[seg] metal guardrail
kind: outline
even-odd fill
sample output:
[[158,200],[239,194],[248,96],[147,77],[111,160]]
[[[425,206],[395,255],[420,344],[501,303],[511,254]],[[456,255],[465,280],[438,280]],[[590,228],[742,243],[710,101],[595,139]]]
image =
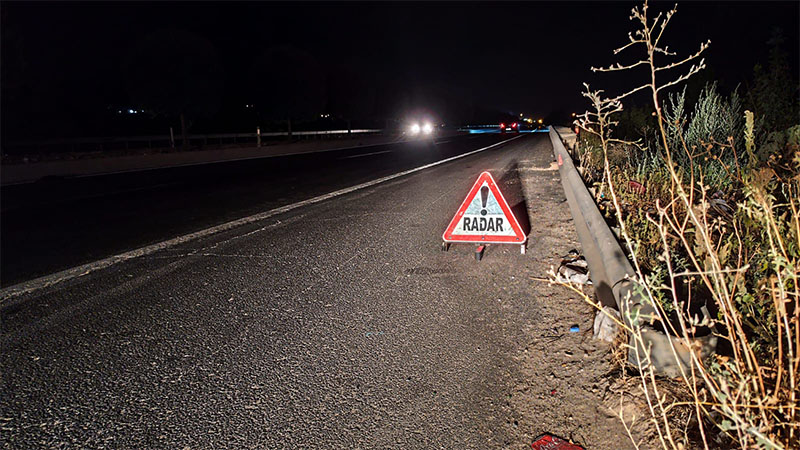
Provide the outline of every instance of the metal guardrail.
[[[179,146],[182,140],[180,135],[176,134],[173,138],[169,135],[154,135],[119,137],[97,137],[34,140],[10,142],[5,145],[10,148],[35,147],[69,146],[75,148],[83,146],[103,146],[117,144],[127,149],[133,143],[147,143],[147,148],[152,148],[154,143],[158,145],[165,144],[169,146],[172,140]],[[237,144],[239,140],[257,142],[260,133],[261,138],[280,137],[289,136],[288,131],[282,132],[197,134],[188,135],[189,142],[203,141],[204,145],[215,141],[219,144],[223,144],[226,140]],[[382,133],[383,129],[363,129],[343,130],[304,131],[293,131],[291,136],[304,137],[342,136],[353,134],[369,134]]]
[[[550,136],[564,189],[584,254],[588,264],[596,295],[602,305],[616,307],[628,327],[641,330],[643,343],[631,337],[628,361],[636,366],[637,359],[644,362],[645,352],[649,352],[650,360],[656,372],[672,377],[680,376],[682,364],[685,369],[691,364],[689,350],[678,338],[670,336],[650,326],[650,318],[656,316],[652,305],[636,292],[632,280],[636,273],[613,233],[608,226],[578,172],[557,131],[551,125]],[[693,340],[701,345],[701,357],[706,358],[716,349],[717,337],[712,334]],[[634,322],[630,317],[637,317]]]

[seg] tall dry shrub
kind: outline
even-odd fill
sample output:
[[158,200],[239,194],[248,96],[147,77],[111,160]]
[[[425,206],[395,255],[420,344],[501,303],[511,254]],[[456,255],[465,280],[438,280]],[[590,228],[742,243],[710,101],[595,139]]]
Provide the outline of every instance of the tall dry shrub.
[[[744,113],[737,94],[725,103],[711,86],[705,90],[693,115],[687,119],[682,99],[674,96],[666,110],[662,103],[665,90],[686,80],[705,67],[700,57],[710,43],[703,43],[695,54],[680,58],[660,42],[676,8],[650,19],[647,2],[632,10],[631,18],[639,27],[615,54],[631,48],[643,49],[643,56],[637,62],[594,70],[609,72],[643,68],[647,73],[646,83],[618,96],[609,98],[587,86],[584,94],[593,106],[578,122],[585,132],[593,134],[603,157],[603,177],[623,239],[631,255],[641,296],[654,307],[654,319],[691,351],[691,364],[682,366],[679,379],[695,412],[693,423],[703,447],[735,445],[741,448],[795,448],[800,445],[798,409],[800,350],[800,200],[800,129],[798,125],[760,145],[755,137],[758,114]],[[657,238],[643,242],[639,229],[631,229],[624,217],[624,193],[608,159],[618,145],[641,153],[654,150],[613,138],[623,99],[641,90],[651,93],[665,177],[662,190],[668,198],[657,198],[653,210],[646,213],[646,220]],[[670,414],[680,402],[666,400],[659,390],[661,382],[647,353],[635,352],[643,393],[663,448],[681,448],[689,443],[686,433],[671,427]],[[700,328],[709,328],[725,342],[711,359],[704,359],[694,339]],[[665,272],[655,274],[641,265],[635,249],[644,245],[658,249]],[[740,195],[730,204],[715,191],[721,187],[741,186]],[[702,315],[691,308],[693,292],[705,294]],[[635,342],[645,345],[640,328],[634,325],[628,328]],[[669,71],[689,65],[689,69],[679,75],[667,76]],[[637,324],[639,318],[629,316],[625,323]],[[683,266],[675,265],[676,255],[683,257]],[[675,360],[680,361],[673,346]]]

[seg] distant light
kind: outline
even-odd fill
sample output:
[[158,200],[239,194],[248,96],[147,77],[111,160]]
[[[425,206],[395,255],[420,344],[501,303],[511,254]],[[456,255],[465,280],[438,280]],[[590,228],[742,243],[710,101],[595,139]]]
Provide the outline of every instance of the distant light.
[[513,123],[512,126],[512,128],[517,128],[518,124],[517,123]]
[[423,132],[426,134],[431,134],[433,130],[433,128],[431,124],[429,123],[425,123],[423,127]]
[[500,126],[500,128],[505,128],[505,124],[503,123],[501,123]]
[[130,114],[132,114],[136,112],[132,109],[129,109],[128,112]]
[[419,124],[418,123],[414,123],[410,128],[411,135],[412,134],[419,134],[421,129]]
[[576,113],[573,112],[571,115],[572,117],[576,117]]
[[540,124],[544,123],[543,122],[543,119],[538,119],[537,123],[538,122]]

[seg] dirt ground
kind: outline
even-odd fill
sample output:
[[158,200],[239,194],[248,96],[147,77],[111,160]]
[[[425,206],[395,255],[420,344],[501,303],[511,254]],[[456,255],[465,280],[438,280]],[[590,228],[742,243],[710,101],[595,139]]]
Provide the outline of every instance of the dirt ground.
[[[527,253],[529,263],[526,268],[532,284],[533,300],[541,309],[541,322],[529,324],[525,332],[528,341],[516,357],[520,364],[527,381],[518,386],[517,395],[512,396],[512,404],[524,419],[519,425],[523,440],[530,442],[542,433],[550,433],[572,441],[589,449],[626,449],[634,447],[623,426],[612,409],[607,406],[618,402],[619,394],[613,391],[613,384],[618,371],[611,361],[610,345],[592,338],[594,309],[582,299],[563,286],[551,285],[538,279],[548,278],[547,271],[552,267],[557,269],[561,255],[580,247],[555,163],[537,151],[531,158],[519,162],[518,172],[530,219],[537,218],[540,223],[532,223]],[[569,331],[574,324],[581,330],[576,333]]]

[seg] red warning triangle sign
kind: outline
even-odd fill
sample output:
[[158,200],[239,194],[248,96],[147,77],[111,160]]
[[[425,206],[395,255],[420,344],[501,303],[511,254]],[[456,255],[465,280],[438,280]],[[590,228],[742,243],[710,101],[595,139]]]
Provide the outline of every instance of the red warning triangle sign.
[[478,178],[443,234],[443,241],[448,242],[507,243],[520,244],[526,242],[526,237],[494,180],[489,172],[482,172]]

